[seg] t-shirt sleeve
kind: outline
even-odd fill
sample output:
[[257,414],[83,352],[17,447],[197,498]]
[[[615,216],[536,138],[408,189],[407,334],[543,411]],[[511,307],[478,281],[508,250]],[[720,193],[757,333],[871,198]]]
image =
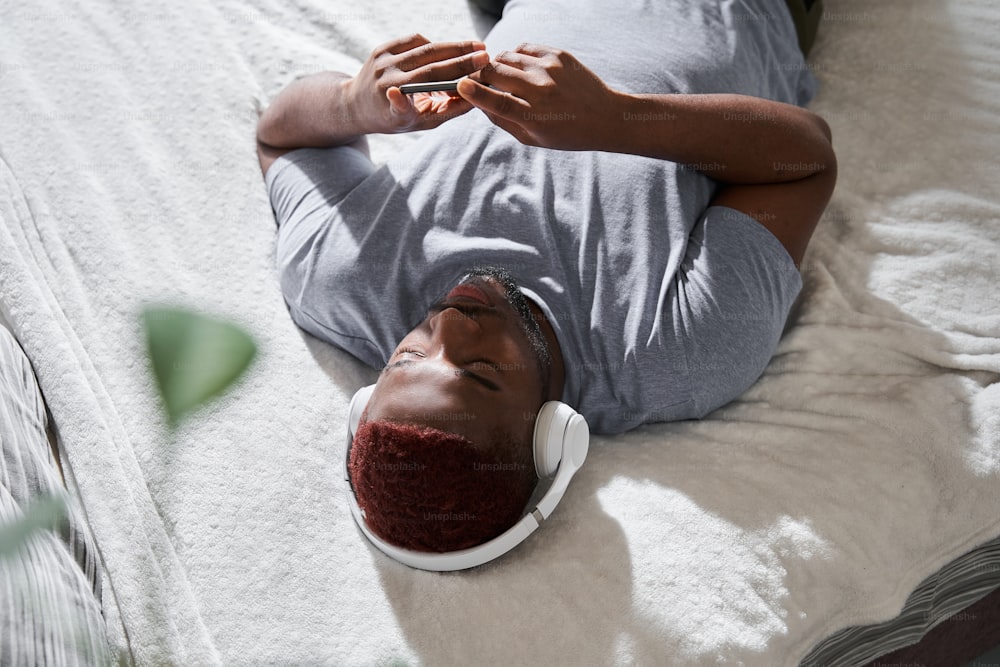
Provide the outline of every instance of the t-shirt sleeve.
[[790,310],[802,287],[801,277],[791,257],[773,234],[746,214],[727,207],[710,207],[692,232],[682,265],[677,277],[677,313],[682,329],[694,410],[699,418],[736,398],[758,380],[775,352]]
[[283,294],[292,318],[301,328],[315,336],[348,350],[369,364],[378,364],[378,356],[369,341],[337,323],[329,303],[324,297],[332,287],[332,270],[340,259],[339,253],[351,254],[351,244],[338,242],[336,229],[338,206],[377,170],[365,153],[350,147],[337,147],[326,149],[301,149],[287,153],[276,160],[268,170],[265,181],[278,226],[275,255]]
[[284,154],[276,160],[267,171],[265,183],[277,224],[281,227],[292,226],[303,220],[325,219],[330,209],[340,202],[358,185],[375,171],[375,166],[365,154],[355,148],[344,146],[327,149],[300,149]]

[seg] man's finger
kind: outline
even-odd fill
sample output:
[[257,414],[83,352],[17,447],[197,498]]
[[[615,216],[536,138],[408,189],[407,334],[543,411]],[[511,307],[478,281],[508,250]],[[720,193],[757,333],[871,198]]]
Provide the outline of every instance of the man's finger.
[[513,51],[503,51],[494,58],[495,63],[502,64],[520,70],[526,70],[537,64],[538,60],[536,56],[529,55]]
[[422,43],[407,51],[397,54],[401,56],[395,66],[402,71],[412,71],[427,65],[479,52],[485,52],[485,44],[479,41],[465,41],[463,42],[434,42]]
[[490,121],[513,136],[517,140],[525,144],[531,144],[529,136],[520,125],[513,121],[491,114],[486,114]]
[[481,69],[489,63],[489,55],[484,51],[475,51],[468,54],[442,62],[435,62],[410,72],[411,76],[407,82],[416,83],[430,81],[452,80],[468,75]]
[[559,50],[553,47],[544,45],[528,43],[521,43],[515,50],[515,52],[535,57],[542,57],[548,55],[553,55],[558,54]]
[[391,112],[398,116],[406,116],[413,112],[414,108],[412,100],[406,95],[396,86],[392,86],[386,90],[386,97],[389,103]]
[[432,100],[430,104],[426,108],[422,108],[419,103],[416,104],[417,108],[420,113],[428,116],[432,116],[431,120],[437,125],[456,117],[465,114],[473,108],[471,104],[465,100],[457,97],[450,97],[445,100]]
[[498,89],[512,92],[516,95],[522,96],[534,86],[527,73],[523,70],[495,60],[476,74],[475,80]]
[[428,39],[419,34],[415,34],[395,39],[385,43],[376,48],[375,51],[387,52],[396,55],[414,49],[426,44],[430,43]]
[[461,97],[488,114],[515,121],[525,116],[530,110],[528,103],[510,93],[489,87],[467,78],[459,81],[457,91]]

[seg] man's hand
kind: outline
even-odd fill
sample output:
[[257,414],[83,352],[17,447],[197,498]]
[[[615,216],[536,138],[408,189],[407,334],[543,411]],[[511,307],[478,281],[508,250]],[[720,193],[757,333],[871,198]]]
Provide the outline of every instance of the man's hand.
[[568,52],[548,46],[523,44],[511,52],[501,52],[489,65],[458,85],[458,93],[467,101],[480,109],[497,125],[525,144],[564,150],[600,150],[613,139],[606,136],[614,126],[612,119],[620,105],[618,94]]
[[470,110],[472,106],[462,98],[454,95],[423,93],[412,96],[405,95],[398,89],[401,84],[455,79],[474,73],[490,63],[482,42],[431,42],[419,34],[388,42],[375,49],[355,77],[344,82],[345,105],[356,118],[365,120],[367,133],[393,133],[429,129]]
[[703,173],[723,185],[711,203],[744,212],[770,230],[797,264],[802,261],[810,236],[833,191],[838,168],[828,125],[817,115],[793,105],[750,96],[731,94],[627,94],[612,90],[570,54],[551,47],[524,44],[512,52],[500,53],[491,64],[458,85],[458,93],[522,143],[555,149],[611,151],[672,161]]
[[489,63],[483,43],[474,41],[432,43],[418,34],[393,41],[376,48],[355,77],[335,72],[323,72],[294,81],[280,93],[262,115],[258,124],[258,154],[263,172],[283,153],[299,148],[321,148],[350,145],[367,153],[365,135],[372,133],[393,133],[433,128],[456,116],[468,111],[473,107],[458,95],[421,93],[411,99],[398,89],[401,84],[460,78],[475,72]]

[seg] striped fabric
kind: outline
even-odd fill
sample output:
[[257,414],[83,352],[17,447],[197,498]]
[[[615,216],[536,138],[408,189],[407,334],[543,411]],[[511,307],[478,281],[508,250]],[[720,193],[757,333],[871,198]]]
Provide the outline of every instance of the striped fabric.
[[800,663],[800,667],[826,667],[832,665],[863,665],[886,654],[917,642],[940,622],[953,617],[960,618],[963,610],[1000,587],[1000,538],[996,538],[959,557],[925,580],[909,597],[901,613],[895,618],[880,624],[847,628],[835,634],[814,648]]
[[58,531],[39,531],[16,552],[0,557],[0,666],[77,665],[113,664],[106,636],[100,601],[101,579],[95,550],[79,510],[69,499],[47,437],[45,407],[28,359],[6,329],[0,325],[0,521],[1,526],[17,520],[34,499],[47,494],[62,494],[69,506],[69,518],[63,522]]

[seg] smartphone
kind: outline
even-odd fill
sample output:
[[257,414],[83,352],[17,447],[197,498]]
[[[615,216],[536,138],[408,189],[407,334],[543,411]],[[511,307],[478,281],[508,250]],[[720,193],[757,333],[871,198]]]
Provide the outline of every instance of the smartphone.
[[460,79],[455,80],[407,84],[399,86],[402,93],[407,94],[411,94],[424,92],[453,91],[457,90],[457,84]]

